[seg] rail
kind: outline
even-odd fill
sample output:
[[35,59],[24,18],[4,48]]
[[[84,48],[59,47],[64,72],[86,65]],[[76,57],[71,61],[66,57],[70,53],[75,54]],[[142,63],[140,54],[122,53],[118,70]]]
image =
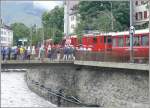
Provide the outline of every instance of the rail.
[[[126,63],[130,63],[130,57],[129,52],[119,54],[118,52],[106,51],[97,52],[89,51],[83,51],[75,50],[71,53],[64,54],[64,51],[62,50],[60,50],[60,53],[57,53],[57,50],[55,51],[49,56],[46,54],[44,56],[40,57],[38,57],[38,54],[34,55],[30,55],[32,56],[30,58],[26,58],[22,55],[17,55],[17,58],[15,59],[12,57],[14,56],[10,57],[12,59],[5,58],[7,59],[4,59],[2,58],[3,61],[16,60],[18,61],[18,60],[22,61],[22,60],[26,61],[29,60],[27,61],[34,60],[41,61],[41,63],[45,61],[71,61],[75,60],[86,61],[92,61],[109,62],[113,62]],[[149,57],[145,55],[141,56],[139,56],[135,54],[134,55],[133,59],[134,63],[142,64],[146,64],[150,63],[147,61],[149,61]]]
[[[30,80],[32,84],[34,84],[36,86],[40,87],[40,89],[44,89],[48,91],[46,92],[51,95],[53,95],[57,97],[57,105],[60,107],[62,103],[61,104],[61,99],[62,99],[68,102],[82,106],[87,107],[104,107],[96,104],[87,104],[82,102],[78,99],[73,96],[67,96],[63,95],[63,89],[61,89],[57,91],[53,91],[49,88],[45,87],[44,85],[40,85],[40,83],[33,80]],[[29,76],[28,79],[30,79]]]

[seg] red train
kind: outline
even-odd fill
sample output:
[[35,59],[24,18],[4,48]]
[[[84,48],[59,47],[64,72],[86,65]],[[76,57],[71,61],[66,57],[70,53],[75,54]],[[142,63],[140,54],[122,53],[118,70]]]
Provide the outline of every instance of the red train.
[[[80,46],[78,45],[83,45],[81,46],[85,48],[83,49],[89,49],[94,52],[111,52],[113,56],[120,56],[120,57],[124,55],[127,56],[129,56],[130,49],[129,32],[130,31],[126,31],[122,32],[119,32],[103,33],[95,35],[91,34],[86,34],[82,36],[81,41],[80,43],[79,40],[76,35],[72,36],[71,37],[71,44],[76,47]],[[150,35],[149,29],[144,29],[142,30],[136,30],[133,39],[133,47],[134,57],[139,57],[148,58],[149,54],[149,33]]]

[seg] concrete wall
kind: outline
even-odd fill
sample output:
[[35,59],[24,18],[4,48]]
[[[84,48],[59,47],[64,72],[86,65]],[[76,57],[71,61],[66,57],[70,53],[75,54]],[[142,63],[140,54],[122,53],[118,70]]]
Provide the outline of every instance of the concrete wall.
[[[40,86],[39,85],[44,85],[46,88],[50,88],[53,91],[58,91],[61,89],[65,90],[63,92],[65,96],[73,96],[77,98],[84,103],[88,104],[92,104],[101,105],[105,107],[103,108],[148,108],[148,71],[129,70],[125,69],[121,69],[103,68],[97,67],[79,66],[72,64],[50,64],[48,65],[35,65],[30,68],[26,74],[26,78],[29,88],[38,94],[49,100],[53,103],[57,104],[57,99],[54,95],[48,96],[47,90],[40,88]],[[62,106],[79,106],[81,105],[70,104],[62,100],[63,104]],[[37,82],[40,84],[36,86],[33,82]]]

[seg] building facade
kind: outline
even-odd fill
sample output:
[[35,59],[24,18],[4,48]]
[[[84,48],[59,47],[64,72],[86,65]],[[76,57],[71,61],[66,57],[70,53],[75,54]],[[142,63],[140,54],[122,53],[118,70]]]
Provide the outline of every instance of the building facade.
[[69,33],[67,34],[71,34],[75,33],[75,30],[77,26],[78,21],[77,18],[78,17],[77,10],[77,6],[79,2],[80,1],[71,1],[67,0],[64,5],[65,6],[64,10],[65,8],[64,13],[65,13],[64,16],[64,32],[65,34]]
[[148,23],[149,19],[149,15],[148,4],[148,0],[132,0],[134,1],[133,4],[133,9],[134,13],[133,14],[134,18],[133,19],[134,25],[142,25],[146,23]]
[[0,29],[1,33],[1,38],[0,36],[1,42],[1,46],[4,47],[11,47],[13,44],[13,32],[9,26],[3,25],[2,26]]

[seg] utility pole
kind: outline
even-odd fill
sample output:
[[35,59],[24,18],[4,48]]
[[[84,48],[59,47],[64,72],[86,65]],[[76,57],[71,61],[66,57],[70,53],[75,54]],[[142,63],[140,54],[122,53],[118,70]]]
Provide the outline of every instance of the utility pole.
[[[2,35],[1,30],[0,31],[0,73],[1,71],[1,67],[2,59],[1,52],[2,48],[1,41],[1,33]],[[1,18],[0,25],[0,29],[2,28],[2,20]]]
[[32,27],[31,25],[30,34],[30,40],[31,38],[30,43],[30,50],[31,52],[32,40]]
[[43,25],[42,36],[43,37],[42,42],[43,40],[42,44],[44,45],[44,23]]
[[113,16],[112,5],[112,1],[110,2],[111,6],[111,20],[112,32],[114,28],[113,27],[114,25],[113,20]]
[[133,2],[134,1],[130,0],[130,62],[134,63],[133,62],[133,34],[135,33],[131,33],[131,27],[133,27]]

